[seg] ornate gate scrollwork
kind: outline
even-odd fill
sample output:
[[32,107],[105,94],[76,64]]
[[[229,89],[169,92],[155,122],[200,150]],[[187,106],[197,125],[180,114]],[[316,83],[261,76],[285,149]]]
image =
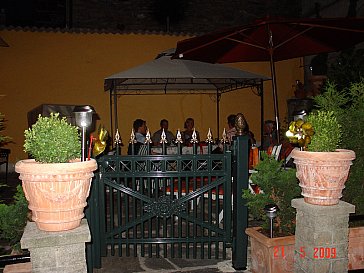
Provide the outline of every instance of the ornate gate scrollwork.
[[155,201],[148,205],[144,206],[144,210],[147,212],[151,212],[152,213],[158,217],[165,218],[167,218],[175,214],[177,214],[181,212],[186,211],[186,204],[182,203],[177,200],[171,200],[169,196],[162,196]]

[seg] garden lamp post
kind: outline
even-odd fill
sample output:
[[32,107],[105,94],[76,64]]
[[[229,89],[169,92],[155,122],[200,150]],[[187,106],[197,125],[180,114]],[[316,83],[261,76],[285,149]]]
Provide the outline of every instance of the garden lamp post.
[[86,106],[76,106],[73,111],[75,118],[76,125],[81,128],[81,134],[82,140],[81,145],[82,143],[81,154],[81,161],[85,161],[86,155],[86,130],[92,123],[92,116],[94,112],[95,112],[93,107],[88,105],[84,105]]
[[273,204],[267,204],[264,208],[264,210],[267,216],[270,220],[270,238],[273,238],[273,219],[277,216],[277,212],[279,209],[277,205]]

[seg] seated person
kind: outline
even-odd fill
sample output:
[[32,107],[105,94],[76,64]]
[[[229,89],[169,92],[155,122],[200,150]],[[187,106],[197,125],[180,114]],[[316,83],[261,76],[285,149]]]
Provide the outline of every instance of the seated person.
[[[227,118],[228,129],[226,131],[226,136],[229,144],[231,145],[233,137],[236,136],[236,132],[237,132],[235,125],[236,114],[230,114]],[[224,148],[222,143],[219,143],[218,147],[212,152],[215,153],[222,153]]]
[[278,144],[277,135],[276,125],[275,121],[271,120],[266,120],[264,123],[263,133],[262,150],[263,150],[267,151],[270,146],[273,146]]
[[235,122],[236,116],[235,114],[232,114],[227,117],[228,129],[226,132],[227,137],[229,142],[231,143],[232,141],[233,136],[237,135],[236,134]]
[[172,144],[175,138],[172,132],[168,130],[168,120],[164,119],[163,118],[160,122],[160,126],[161,128],[153,134],[152,139],[154,147],[155,146],[161,146],[160,139],[161,141],[161,137],[163,130],[163,128],[166,136],[167,143],[168,145]]
[[251,147],[251,146],[256,144],[256,142],[255,138],[254,133],[250,131],[248,123],[246,121],[246,125],[243,134],[244,132],[244,134],[249,136],[249,147]]
[[[147,130],[146,121],[145,121],[141,119],[136,119],[133,123],[133,127],[135,134],[135,138],[136,142],[134,145],[134,155],[138,154],[141,147],[141,146],[145,144],[146,134]],[[129,144],[128,150],[128,154],[131,155],[132,153],[132,144]]]
[[[194,128],[194,119],[192,118],[187,118],[184,124],[185,131],[181,132],[182,139],[185,146],[190,146],[191,144],[190,140],[191,141]],[[196,137],[199,142],[200,140],[200,139],[198,131],[194,131],[196,132]]]
[[[236,136],[237,132],[235,124],[237,115],[233,114],[232,114],[228,116],[227,120],[229,129],[228,129],[226,133],[227,135],[228,141],[231,143],[234,136]],[[253,133],[250,131],[249,126],[244,116],[243,117],[244,123],[245,125],[243,133],[244,135],[248,135],[249,137],[249,145],[251,148],[251,146],[256,144],[256,141]]]

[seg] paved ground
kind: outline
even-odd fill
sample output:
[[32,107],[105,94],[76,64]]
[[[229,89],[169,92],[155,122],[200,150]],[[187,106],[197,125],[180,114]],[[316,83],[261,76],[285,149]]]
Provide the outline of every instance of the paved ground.
[[[165,273],[194,272],[202,273],[235,272],[239,272],[250,273],[250,270],[240,271],[235,270],[232,266],[231,259],[226,260],[192,259],[177,259],[157,258],[135,257],[104,257],[102,260],[102,268],[93,270],[94,273],[132,273],[136,272]],[[250,262],[249,257],[248,258],[248,270]]]
[[[202,260],[198,259],[176,259],[156,258],[134,257],[104,257],[102,260],[102,268],[98,269],[93,269],[93,273],[142,273],[146,272],[151,273],[194,273],[192,272],[202,273],[238,272],[251,273],[249,270],[242,271],[238,271],[233,268],[231,263],[231,259],[227,260],[212,260],[206,259]],[[7,266],[4,272],[9,273],[31,273],[31,266],[28,262],[27,264],[16,264]],[[248,261],[248,269],[249,267],[249,259]],[[0,272],[3,272],[1,268]]]

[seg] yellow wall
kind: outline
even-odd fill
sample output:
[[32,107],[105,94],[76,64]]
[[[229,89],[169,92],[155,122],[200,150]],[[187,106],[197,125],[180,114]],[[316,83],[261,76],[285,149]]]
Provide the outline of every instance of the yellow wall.
[[[11,47],[0,47],[0,110],[7,118],[5,134],[13,138],[13,143],[7,145],[11,150],[10,162],[28,157],[23,151],[23,133],[27,126],[27,112],[41,104],[89,104],[94,106],[100,118],[99,122],[109,128],[110,124],[109,111],[109,95],[103,91],[103,78],[149,61],[162,51],[175,46],[177,41],[189,37],[183,36],[121,34],[84,34],[1,30],[0,35]],[[119,126],[124,144],[128,143],[133,120],[137,118],[146,119],[148,126],[152,132],[158,129],[160,118],[167,118],[170,122],[170,129],[174,132],[179,128],[183,128],[183,122],[188,117],[194,117],[196,127],[204,138],[210,126],[216,138],[216,105],[213,97],[206,95],[169,95],[167,96],[122,96],[119,100]],[[220,128],[225,127],[227,114],[243,112],[258,140],[260,136],[259,130],[260,122],[259,96],[254,95],[255,90],[244,89],[222,95],[220,107]],[[286,114],[286,99],[292,96],[292,85],[297,78],[302,80],[303,74],[299,59],[276,63],[278,84],[280,116],[282,121]],[[247,63],[231,64],[231,66],[266,75],[270,74],[269,63]],[[265,119],[274,119],[271,89],[271,81],[265,83]]]

